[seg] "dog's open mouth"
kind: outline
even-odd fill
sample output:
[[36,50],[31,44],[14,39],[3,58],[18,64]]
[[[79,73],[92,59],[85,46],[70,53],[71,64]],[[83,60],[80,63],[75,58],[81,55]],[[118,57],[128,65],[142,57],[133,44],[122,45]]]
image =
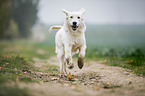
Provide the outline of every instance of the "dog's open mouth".
[[73,31],[75,31],[79,28],[78,27],[77,25],[73,25],[71,26],[70,26]]

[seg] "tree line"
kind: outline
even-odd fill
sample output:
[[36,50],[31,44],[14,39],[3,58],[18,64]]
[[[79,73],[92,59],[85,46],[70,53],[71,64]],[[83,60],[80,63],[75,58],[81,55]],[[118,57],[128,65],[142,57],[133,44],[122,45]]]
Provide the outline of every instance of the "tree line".
[[39,0],[0,0],[0,39],[6,39],[23,38],[28,38],[31,34],[31,30],[34,24],[36,23],[37,19],[38,6]]

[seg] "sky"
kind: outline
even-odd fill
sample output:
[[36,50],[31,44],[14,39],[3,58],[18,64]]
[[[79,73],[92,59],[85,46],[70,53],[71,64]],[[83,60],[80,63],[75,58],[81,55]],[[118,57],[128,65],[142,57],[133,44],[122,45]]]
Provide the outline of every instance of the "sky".
[[39,4],[39,8],[38,17],[40,21],[41,22],[45,24],[61,24],[63,23],[65,19],[65,14],[60,10],[63,8],[70,11],[78,11],[82,8],[85,8],[86,10],[84,17],[85,22],[91,24],[145,24],[145,0],[40,0]]

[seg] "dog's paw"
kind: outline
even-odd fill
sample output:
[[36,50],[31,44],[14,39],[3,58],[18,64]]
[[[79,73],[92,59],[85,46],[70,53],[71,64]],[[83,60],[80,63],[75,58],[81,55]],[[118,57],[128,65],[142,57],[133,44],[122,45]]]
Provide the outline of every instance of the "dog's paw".
[[84,58],[79,57],[78,60],[78,66],[81,70],[84,64]]
[[70,69],[73,69],[74,67],[74,65],[73,64],[69,64],[67,67]]
[[67,64],[67,68],[72,69],[73,69],[74,66],[72,62],[71,63],[69,59],[66,59]]

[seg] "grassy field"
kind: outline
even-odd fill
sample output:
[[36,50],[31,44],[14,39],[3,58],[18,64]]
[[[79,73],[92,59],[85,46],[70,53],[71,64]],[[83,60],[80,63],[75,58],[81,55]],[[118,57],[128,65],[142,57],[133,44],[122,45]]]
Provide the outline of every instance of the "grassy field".
[[[87,45],[86,60],[92,60],[103,61],[104,64],[107,64],[113,66],[118,66],[126,68],[133,70],[133,72],[141,75],[145,75],[145,42],[144,44],[145,29],[144,25],[87,25],[86,37],[87,41]],[[0,41],[0,70],[2,74],[0,74],[1,75],[0,82],[11,80],[16,81],[18,77],[20,81],[34,81],[22,75],[22,70],[36,70],[36,68],[32,67],[34,62],[32,59],[35,58],[43,59],[47,59],[51,56],[55,55],[54,39],[56,32],[52,32],[51,34],[48,34],[48,26],[42,30],[47,32],[45,41],[41,42],[37,42],[32,40],[22,40],[4,41]],[[46,67],[50,67],[52,66],[48,66]],[[9,75],[4,75],[7,74]],[[27,79],[22,79],[25,78]]]
[[8,80],[18,81],[16,80],[19,79],[21,81],[34,81],[30,79],[32,78],[25,77],[23,74],[23,71],[28,71],[28,72],[32,70],[36,70],[33,66],[34,61],[31,59],[35,58],[33,57],[43,59],[47,59],[51,56],[54,55],[54,47],[51,47],[48,45],[41,43],[27,42],[29,41],[20,40],[22,41],[4,41],[0,42],[0,70],[2,74],[0,74],[0,82],[4,82]]
[[[145,28],[142,26],[134,26],[136,25],[130,26],[103,26],[99,25],[101,26],[91,26],[87,29],[86,33],[87,45],[88,47],[86,53],[86,60],[93,60],[100,61],[104,64],[106,64],[112,66],[117,66],[125,68],[132,70],[131,72],[135,73],[141,76],[145,76],[145,45],[144,40],[145,32],[144,34]],[[59,73],[59,69],[55,66],[51,65],[43,66],[47,68],[42,70],[40,69],[42,68],[35,68],[33,64],[35,63],[32,58],[47,59],[50,57],[55,55],[54,38],[55,32],[54,32],[50,34],[46,34],[47,37],[45,41],[41,42],[37,42],[30,40],[24,40],[0,41],[0,85],[0,96],[4,89],[6,93],[10,93],[15,95],[13,96],[19,96],[20,92],[26,94],[23,96],[27,96],[28,92],[27,90],[23,89],[22,90],[17,88],[18,87],[13,87],[13,88],[3,85],[4,83],[14,81],[12,82],[17,82],[19,81],[27,83],[31,82],[35,82],[39,83],[40,79],[36,78],[34,78],[31,76],[26,75],[25,73],[38,72],[53,73],[53,71]],[[17,94],[15,94],[16,91]]]
[[[9,96],[11,93],[11,96],[30,96],[30,92],[26,89],[21,89],[16,85],[14,86],[8,85],[8,87],[6,83],[17,82],[22,82],[27,83],[34,82],[38,83],[41,81],[37,78],[35,78],[33,77],[28,75],[32,72],[41,72],[41,69],[39,68],[34,67],[33,64],[35,63],[33,60],[34,56],[36,58],[44,59],[48,59],[50,56],[54,55],[54,46],[53,48],[45,44],[41,43],[28,42],[27,40],[15,40],[13,41],[1,41],[0,44],[0,95],[3,96]],[[45,66],[47,67],[45,71],[44,69],[43,71],[52,73],[52,71],[55,66]],[[52,68],[52,70],[46,70],[49,69]]]
[[91,59],[93,58],[96,60],[102,60],[104,64],[110,65],[113,66],[118,66],[134,70],[134,73],[145,75],[145,41],[145,25],[88,25],[88,27],[86,32],[87,46],[88,44],[87,55],[86,57]]

